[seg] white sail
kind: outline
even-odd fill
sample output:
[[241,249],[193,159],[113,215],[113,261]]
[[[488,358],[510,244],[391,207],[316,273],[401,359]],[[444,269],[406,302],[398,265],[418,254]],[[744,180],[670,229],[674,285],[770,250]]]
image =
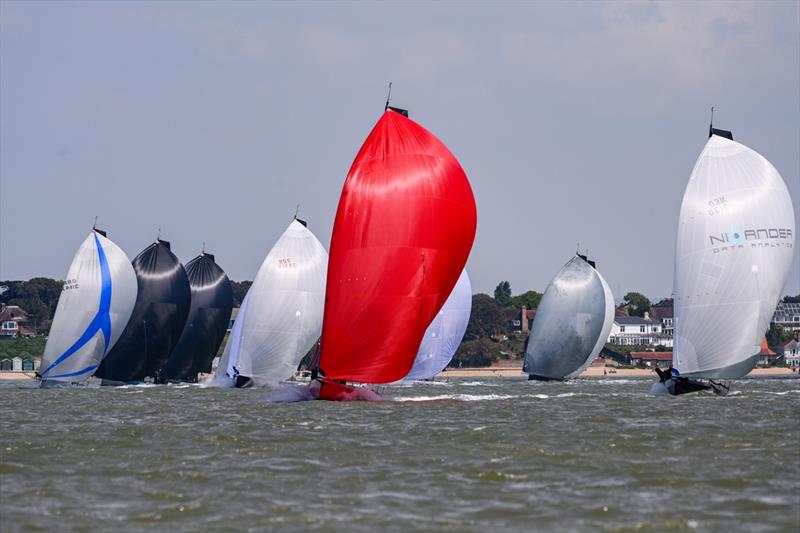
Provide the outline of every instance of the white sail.
[[247,311],[236,320],[242,323],[237,356],[235,360],[236,371],[241,375],[252,379],[256,385],[274,384],[292,376],[304,355],[311,349],[321,334],[328,256],[322,244],[302,223],[294,220],[272,248],[261,266],[247,295]]
[[94,230],[84,241],[78,250],[69,269],[57,306],[55,315],[43,356],[40,373],[43,381],[82,382],[89,379],[106,354],[115,345],[130,317],[137,297],[137,280],[130,259],[118,246],[98,232]]
[[214,377],[208,385],[218,387],[233,387],[235,383],[235,378],[238,373],[237,365],[238,361],[241,338],[241,333],[248,302],[249,290],[244,297],[233,325],[228,336],[228,340],[221,357]]
[[596,358],[608,337],[614,316],[613,297],[606,282],[592,264],[583,256],[576,255],[566,263],[549,284],[537,309],[525,357],[525,371],[535,377],[547,379],[560,379],[578,375]]
[[442,308],[426,330],[412,368],[404,380],[422,380],[431,379],[445,368],[449,363],[461,342],[465,333],[471,313],[472,295],[471,283],[467,274],[464,270]]
[[778,171],[760,154],[737,142],[713,134],[699,156],[689,180],[682,202],[676,244],[674,288],[675,326],[674,365],[683,376],[734,379],[746,375],[757,362],[761,342],[780,297],[791,265],[795,231],[795,219],[789,192]]

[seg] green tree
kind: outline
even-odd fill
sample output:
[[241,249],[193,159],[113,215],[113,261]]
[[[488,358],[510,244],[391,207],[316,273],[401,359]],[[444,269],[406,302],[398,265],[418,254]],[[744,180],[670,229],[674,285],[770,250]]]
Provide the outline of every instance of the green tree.
[[234,307],[240,307],[243,300],[247,292],[252,285],[252,281],[245,281],[240,281],[242,282],[231,281],[233,291],[234,303]]
[[497,301],[486,294],[475,294],[472,299],[471,313],[465,335],[465,340],[475,340],[504,332],[506,328],[505,319],[502,308]]
[[527,292],[514,296],[510,300],[509,305],[516,308],[521,308],[523,304],[529,309],[533,309],[537,308],[543,295],[541,293],[534,291],[527,291]]
[[511,287],[509,281],[503,281],[499,283],[494,292],[494,299],[502,305],[505,306],[509,305],[511,298]]
[[643,317],[645,312],[649,312],[651,307],[651,302],[647,297],[637,292],[629,292],[624,297],[623,306],[627,307],[628,313],[631,316],[636,316]]
[[0,301],[9,305],[17,305],[23,308],[40,328],[53,317],[64,282],[42,277],[31,279],[27,281],[0,281],[0,285],[6,285],[9,289],[0,296]]
[[493,361],[498,359],[499,351],[499,345],[488,338],[479,339],[462,342],[452,360],[449,366],[454,367],[483,367],[490,366]]
[[795,296],[785,296],[782,301],[785,303],[800,303],[800,294],[799,294]]

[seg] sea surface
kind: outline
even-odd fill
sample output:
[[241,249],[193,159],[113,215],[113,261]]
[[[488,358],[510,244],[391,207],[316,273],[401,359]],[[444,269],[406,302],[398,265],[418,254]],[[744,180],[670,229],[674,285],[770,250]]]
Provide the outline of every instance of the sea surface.
[[380,387],[388,401],[371,403],[268,403],[269,390],[210,389],[197,386],[156,386],[39,390],[34,383],[0,382],[0,530],[6,531],[476,531],[794,531],[800,526],[800,379],[757,379],[735,382],[730,396],[648,397],[651,380],[589,379],[560,384],[489,378]]

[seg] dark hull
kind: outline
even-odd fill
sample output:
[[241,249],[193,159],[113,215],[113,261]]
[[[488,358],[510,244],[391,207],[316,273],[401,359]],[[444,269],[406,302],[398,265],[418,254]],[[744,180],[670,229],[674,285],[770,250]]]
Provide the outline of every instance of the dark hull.
[[528,379],[530,381],[540,381],[547,382],[551,381],[562,382],[564,381],[564,378],[555,378],[537,375],[533,374],[529,374]]

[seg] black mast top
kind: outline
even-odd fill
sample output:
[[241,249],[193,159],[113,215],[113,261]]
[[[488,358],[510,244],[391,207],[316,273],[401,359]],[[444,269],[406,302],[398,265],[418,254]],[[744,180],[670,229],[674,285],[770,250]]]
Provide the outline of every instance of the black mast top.
[[408,110],[395,107],[389,105],[390,103],[390,98],[391,92],[392,82],[389,82],[389,87],[385,106],[385,110],[391,110],[397,112],[406,117],[408,117]]
[[731,131],[726,130],[716,129],[713,126],[713,121],[714,105],[711,108],[711,117],[709,129],[709,138],[714,135],[729,139],[729,140],[733,140],[733,136]]

